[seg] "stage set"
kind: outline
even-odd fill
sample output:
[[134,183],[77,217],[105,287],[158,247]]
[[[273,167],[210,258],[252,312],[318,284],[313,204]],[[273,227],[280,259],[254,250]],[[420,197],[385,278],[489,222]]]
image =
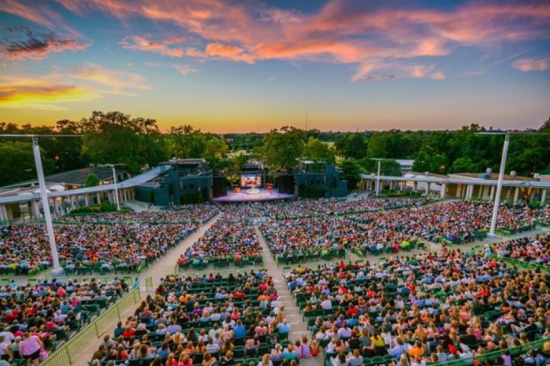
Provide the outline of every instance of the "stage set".
[[293,194],[284,193],[280,193],[279,190],[274,188],[272,183],[266,183],[264,188],[263,185],[263,176],[262,172],[253,172],[241,173],[240,180],[240,186],[227,191],[226,195],[220,195],[213,198],[214,202],[226,203],[247,202],[269,201],[295,199],[297,196]]

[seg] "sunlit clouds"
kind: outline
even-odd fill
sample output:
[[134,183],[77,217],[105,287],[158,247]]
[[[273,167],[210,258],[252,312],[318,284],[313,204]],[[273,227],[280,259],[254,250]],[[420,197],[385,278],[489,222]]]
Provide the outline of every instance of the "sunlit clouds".
[[540,59],[525,58],[523,59],[514,60],[513,67],[521,71],[543,71],[548,70],[550,63],[550,58]]
[[[156,118],[179,122],[194,119],[210,127],[222,123],[249,122],[256,126],[258,121],[269,114],[269,128],[302,120],[306,103],[311,111],[319,110],[319,118],[326,127],[339,126],[355,130],[365,123],[379,122],[383,127],[402,122],[413,115],[420,121],[437,121],[440,114],[450,125],[460,120],[494,125],[514,116],[511,110],[515,107],[518,115],[539,119],[550,112],[541,100],[550,98],[550,62],[550,2],[533,0],[429,2],[326,0],[317,2],[248,0],[42,0],[0,0],[0,68],[2,72],[0,106],[5,111],[11,109],[64,110],[78,118],[97,108],[124,108]],[[17,111],[4,114],[17,119]]]

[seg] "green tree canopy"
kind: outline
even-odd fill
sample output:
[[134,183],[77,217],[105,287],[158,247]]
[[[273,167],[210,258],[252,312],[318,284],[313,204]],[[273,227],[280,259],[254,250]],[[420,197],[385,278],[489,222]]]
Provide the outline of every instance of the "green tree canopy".
[[94,174],[88,174],[85,184],[86,187],[92,187],[97,186],[100,184],[100,180],[98,176]]
[[361,173],[362,169],[360,165],[357,160],[353,159],[342,159],[338,164],[341,172],[340,177],[342,179],[347,180],[348,188],[350,190],[356,189],[358,183],[360,179],[359,174]]
[[335,159],[335,155],[328,143],[323,142],[318,139],[313,137],[309,137],[304,149],[304,155],[307,159],[315,161],[320,161],[334,163]]
[[297,167],[300,158],[304,155],[304,150],[306,142],[306,133],[302,130],[286,126],[278,130],[273,130],[269,133],[265,135],[260,146],[255,147],[254,151],[257,156],[269,167],[272,172],[282,169],[287,169]]

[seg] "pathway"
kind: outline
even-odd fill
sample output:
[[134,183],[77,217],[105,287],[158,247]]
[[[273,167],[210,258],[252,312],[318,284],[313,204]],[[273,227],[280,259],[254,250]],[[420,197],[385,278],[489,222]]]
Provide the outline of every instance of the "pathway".
[[[303,334],[307,335],[309,340],[311,340],[311,334],[307,329],[307,324],[303,319],[298,307],[297,307],[292,295],[289,290],[284,279],[284,274],[282,269],[278,267],[270,250],[269,249],[263,236],[257,227],[256,230],[261,246],[265,269],[267,270],[268,274],[272,276],[274,284],[280,299],[284,307],[284,314],[292,328],[289,336],[289,340],[294,341],[301,338]],[[304,359],[300,360],[300,366],[309,366],[318,365],[321,360],[318,356],[316,359]]]

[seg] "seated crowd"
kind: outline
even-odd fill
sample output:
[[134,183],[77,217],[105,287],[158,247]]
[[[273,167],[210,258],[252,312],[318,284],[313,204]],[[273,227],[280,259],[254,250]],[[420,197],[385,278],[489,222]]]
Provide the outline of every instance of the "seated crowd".
[[502,257],[520,260],[530,263],[547,265],[550,261],[550,234],[544,234],[533,239],[527,238],[519,238],[491,245],[486,245],[486,250],[499,256]]
[[271,278],[265,269],[224,277],[219,274],[199,275],[183,277],[169,276],[163,279],[154,296],[149,296],[139,305],[134,314],[116,328],[113,337],[107,336],[92,357],[92,365],[111,365],[125,362],[130,365],[185,365],[235,365],[240,363],[264,365],[296,365],[300,357],[309,357],[318,353],[317,347],[305,337],[292,344],[288,339],[291,326],[285,317],[285,312]]
[[255,208],[260,211],[260,215],[278,220],[302,218],[314,216],[330,216],[336,214],[386,210],[407,207],[417,207],[430,202],[430,200],[425,198],[413,199],[400,199],[396,198],[386,199],[373,199],[363,198],[355,200],[339,200],[335,198],[330,199],[302,200],[290,202],[268,202]]
[[206,266],[211,263],[220,265],[232,263],[245,265],[249,264],[261,263],[262,257],[260,244],[252,222],[249,210],[245,207],[239,207],[232,210],[228,209],[199,239],[178,258],[177,264],[182,268],[192,265],[196,267],[199,266]]
[[[438,242],[440,238],[454,242],[473,241],[484,230],[492,215],[492,205],[487,203],[465,202],[449,202],[413,208],[389,210],[380,212],[348,213],[343,212],[340,216],[330,217],[318,217],[278,220],[267,220],[262,223],[260,228],[271,250],[278,259],[289,258],[300,260],[312,254],[314,258],[326,251],[336,252],[342,249],[355,250],[364,254],[388,252],[396,253],[405,248],[420,238]],[[544,209],[532,209],[525,207],[502,206],[500,209],[498,225],[509,227],[533,226],[537,219],[542,219],[545,215]]]
[[[102,272],[117,269],[129,271],[134,270],[144,261],[150,261],[158,258],[201,226],[212,215],[216,214],[216,210],[208,210],[202,215],[197,209],[194,214],[176,214],[175,223],[163,224],[154,224],[167,219],[165,212],[155,213],[148,212],[114,215],[86,216],[87,220],[96,221],[95,225],[86,223],[59,225],[54,226],[60,260],[66,272],[71,273],[97,266]],[[45,225],[13,225],[0,228],[0,272],[8,273],[23,274],[36,269],[43,269],[51,266],[52,260]],[[132,220],[132,225],[128,224],[128,220]],[[100,218],[106,219],[100,223]]]
[[44,349],[48,352],[56,349],[59,341],[66,341],[93,317],[98,315],[113,302],[129,290],[130,285],[123,279],[116,279],[107,283],[103,283],[99,280],[75,279],[62,282],[55,280],[51,282],[43,281],[36,284],[29,284],[20,287],[13,281],[0,288],[0,303],[2,310],[2,318],[0,322],[0,358],[10,361],[28,357],[34,360],[39,358],[33,349],[33,342],[40,344],[40,348]]
[[218,213],[219,209],[215,206],[205,205],[186,205],[185,210],[171,211],[147,211],[124,213],[107,213],[99,215],[73,216],[64,216],[55,220],[68,224],[72,223],[79,224],[108,224],[113,225],[118,224],[133,225],[150,224],[148,225],[165,224],[192,223],[204,224]]
[[[305,316],[315,338],[324,349],[326,357],[335,365],[359,365],[373,357],[378,357],[376,364],[394,362],[401,366],[433,364],[455,359],[465,359],[497,349],[505,349],[550,336],[550,274],[538,271],[521,271],[494,260],[483,251],[479,253],[464,253],[459,250],[443,250],[443,252],[422,254],[387,259],[380,263],[325,265],[315,269],[298,267],[286,276],[288,284]],[[542,365],[550,360],[550,353],[529,353],[522,357],[534,365]],[[540,241],[536,237],[532,242]]]

